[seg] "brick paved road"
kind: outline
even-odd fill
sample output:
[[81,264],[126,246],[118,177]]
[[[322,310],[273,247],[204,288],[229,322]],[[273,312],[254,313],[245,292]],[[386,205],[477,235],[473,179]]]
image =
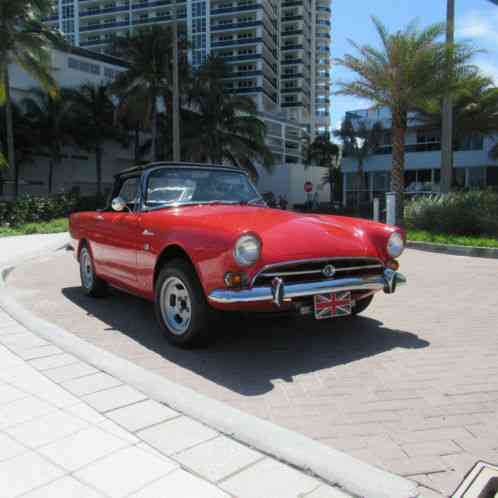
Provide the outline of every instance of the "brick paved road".
[[321,323],[300,319],[233,316],[217,328],[217,342],[208,349],[190,352],[173,349],[163,341],[154,320],[151,304],[117,292],[105,300],[86,299],[80,290],[77,266],[71,254],[64,254],[26,265],[12,273],[9,283],[20,299],[37,313],[88,340],[167,377],[241,409],[303,433],[374,464],[418,481],[447,497],[478,458],[498,464],[498,292],[496,287],[498,261],[407,251],[402,260],[402,271],[409,277],[409,285],[393,296],[380,295],[363,317]]

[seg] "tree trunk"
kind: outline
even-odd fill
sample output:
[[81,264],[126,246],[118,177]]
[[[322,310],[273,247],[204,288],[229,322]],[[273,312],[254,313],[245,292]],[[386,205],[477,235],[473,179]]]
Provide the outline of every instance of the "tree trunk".
[[53,178],[54,170],[55,160],[53,156],[51,156],[49,162],[49,166],[48,185],[48,195],[52,195],[53,185]]
[[140,125],[137,121],[137,123],[135,127],[134,148],[134,152],[135,162],[137,165],[140,160]]
[[97,190],[97,196],[100,198],[102,195],[102,150],[100,145],[98,146],[97,146],[95,150],[96,162],[96,170]]
[[392,114],[393,118],[392,125],[392,147],[393,151],[391,181],[391,189],[396,195],[396,223],[400,226],[404,226],[404,177],[405,155],[405,140],[407,128],[407,113],[399,109],[395,109]]
[[6,101],[5,105],[6,113],[6,123],[7,147],[9,167],[14,174],[14,197],[17,198],[19,190],[19,174],[16,164],[15,152],[14,137],[13,125],[12,106],[10,90],[10,78],[8,64],[7,62],[4,68],[4,76],[6,96]]

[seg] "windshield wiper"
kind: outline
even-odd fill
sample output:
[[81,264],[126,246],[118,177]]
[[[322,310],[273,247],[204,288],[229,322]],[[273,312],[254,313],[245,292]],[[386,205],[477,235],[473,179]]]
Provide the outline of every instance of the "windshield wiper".
[[223,200],[199,201],[187,201],[168,203],[158,206],[150,207],[154,210],[168,208],[175,208],[187,206],[204,205],[254,205],[264,203],[263,199],[253,199],[249,201],[241,201],[233,200],[235,201]]
[[205,204],[209,205],[218,204],[235,205],[239,203],[239,201],[220,200],[214,200],[210,201],[200,202],[200,204]]
[[265,201],[261,198],[256,198],[246,201],[240,201],[239,204],[242,205],[254,206],[257,205],[266,205]]

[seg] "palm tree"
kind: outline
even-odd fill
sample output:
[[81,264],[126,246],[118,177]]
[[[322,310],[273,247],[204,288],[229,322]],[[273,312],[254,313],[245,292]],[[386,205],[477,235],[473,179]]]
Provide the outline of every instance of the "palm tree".
[[[122,105],[137,108],[136,102],[140,103],[142,110],[141,122],[151,130],[151,150],[152,160],[156,160],[158,156],[157,144],[158,134],[158,104],[162,98],[165,107],[171,114],[172,74],[172,31],[170,27],[153,26],[138,31],[131,36],[116,38],[113,47],[113,53],[129,63],[129,68],[118,76],[112,86],[112,91],[119,95]],[[183,84],[187,81],[189,72],[187,58],[184,44],[182,43],[180,54],[180,77]]]
[[380,144],[382,138],[383,130],[381,123],[377,122],[370,126],[363,121],[353,123],[350,118],[346,118],[341,124],[341,128],[335,131],[334,135],[342,141],[343,145],[343,154],[355,159],[357,163],[357,172],[355,184],[356,196],[356,207],[359,212],[362,197],[362,193],[365,189],[364,163],[375,151]]
[[151,146],[150,140],[146,140],[142,143],[144,134],[146,129],[146,124],[144,121],[144,110],[146,102],[135,99],[125,99],[117,104],[115,116],[116,123],[120,126],[133,144],[134,163],[137,164],[144,160],[145,155]]
[[[408,113],[413,110],[424,108],[431,99],[441,95],[449,88],[453,90],[455,75],[464,72],[468,69],[467,62],[474,52],[465,45],[456,45],[450,49],[440,38],[446,30],[444,24],[435,24],[420,30],[415,22],[410,23],[405,29],[390,34],[380,20],[372,18],[381,41],[380,50],[368,45],[360,46],[350,41],[358,55],[347,55],[337,61],[341,65],[351,70],[357,77],[353,81],[340,83],[338,94],[363,98],[372,101],[376,106],[389,108],[392,116],[392,138],[393,150],[391,188],[397,195],[397,221],[403,225],[404,166],[405,162],[405,139],[408,123]],[[451,50],[452,70],[448,71],[448,50]]]
[[68,91],[61,90],[61,96],[53,97],[39,89],[34,88],[30,92],[32,96],[23,100],[23,104],[26,110],[26,118],[29,120],[34,132],[39,135],[39,149],[49,154],[48,195],[52,194],[53,186],[54,168],[62,162],[62,151],[64,146],[71,143],[73,135],[72,124],[69,118],[70,103]]
[[124,145],[126,141],[121,130],[114,122],[115,108],[109,93],[109,86],[104,84],[95,85],[85,84],[76,90],[70,91],[69,96],[75,129],[77,130],[74,136],[75,141],[78,146],[95,154],[97,194],[100,198],[102,194],[102,162],[105,144],[113,141]]
[[338,167],[338,163],[340,152],[339,146],[330,140],[330,134],[327,133],[316,136],[311,143],[307,137],[304,147],[304,162],[305,166],[315,165],[328,168],[328,173],[323,178],[323,184],[330,184],[330,193],[331,203],[335,202],[335,190],[334,188],[337,182],[339,168]]
[[[50,56],[49,47],[62,45],[61,37],[44,25],[41,19],[51,11],[52,2],[48,0],[0,0],[0,105],[5,105],[6,109],[7,154],[10,166],[16,179],[20,176],[15,170],[16,166],[10,82],[9,64],[16,63],[39,83],[46,90],[54,97],[56,93],[56,84],[50,72]],[[15,181],[15,196],[18,192],[18,182]]]
[[[15,151],[14,186],[18,185],[22,165],[26,163],[33,162],[34,158],[34,154],[38,147],[39,142],[39,138],[38,134],[33,132],[33,128],[31,123],[19,105],[13,102],[11,102],[10,111],[12,118],[12,128],[13,142],[15,146]],[[0,126],[0,145],[4,146],[7,144],[8,132],[6,126]],[[0,109],[0,123],[6,123],[7,105]],[[3,156],[5,162],[4,166],[9,167],[8,155],[4,151],[0,150],[0,156]]]
[[200,162],[210,162],[219,164],[226,161],[249,172],[257,178],[256,162],[268,170],[272,170],[273,162],[272,153],[265,143],[266,127],[264,123],[258,116],[255,102],[250,98],[229,93],[224,89],[223,80],[227,73],[223,59],[210,56],[206,62],[195,74],[188,98],[190,111],[185,119],[183,146],[189,159]]
[[[459,125],[453,128],[453,143],[457,146],[470,135],[474,134],[491,137],[498,131],[498,87],[494,86],[492,79],[483,75],[477,70],[463,76],[460,80],[452,98],[453,121]],[[442,123],[442,100],[436,100],[419,114],[422,126],[430,130],[441,129]],[[498,143],[489,152],[490,158],[498,159]]]

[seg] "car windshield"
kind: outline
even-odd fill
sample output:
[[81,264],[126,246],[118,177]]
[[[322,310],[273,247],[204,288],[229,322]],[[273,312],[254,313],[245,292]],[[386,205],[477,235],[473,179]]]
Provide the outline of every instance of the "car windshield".
[[218,169],[194,168],[178,168],[164,167],[152,171],[148,177],[144,203],[147,208],[153,208],[193,204],[212,204],[216,203],[231,204],[264,204],[264,201],[246,175],[241,173]]

